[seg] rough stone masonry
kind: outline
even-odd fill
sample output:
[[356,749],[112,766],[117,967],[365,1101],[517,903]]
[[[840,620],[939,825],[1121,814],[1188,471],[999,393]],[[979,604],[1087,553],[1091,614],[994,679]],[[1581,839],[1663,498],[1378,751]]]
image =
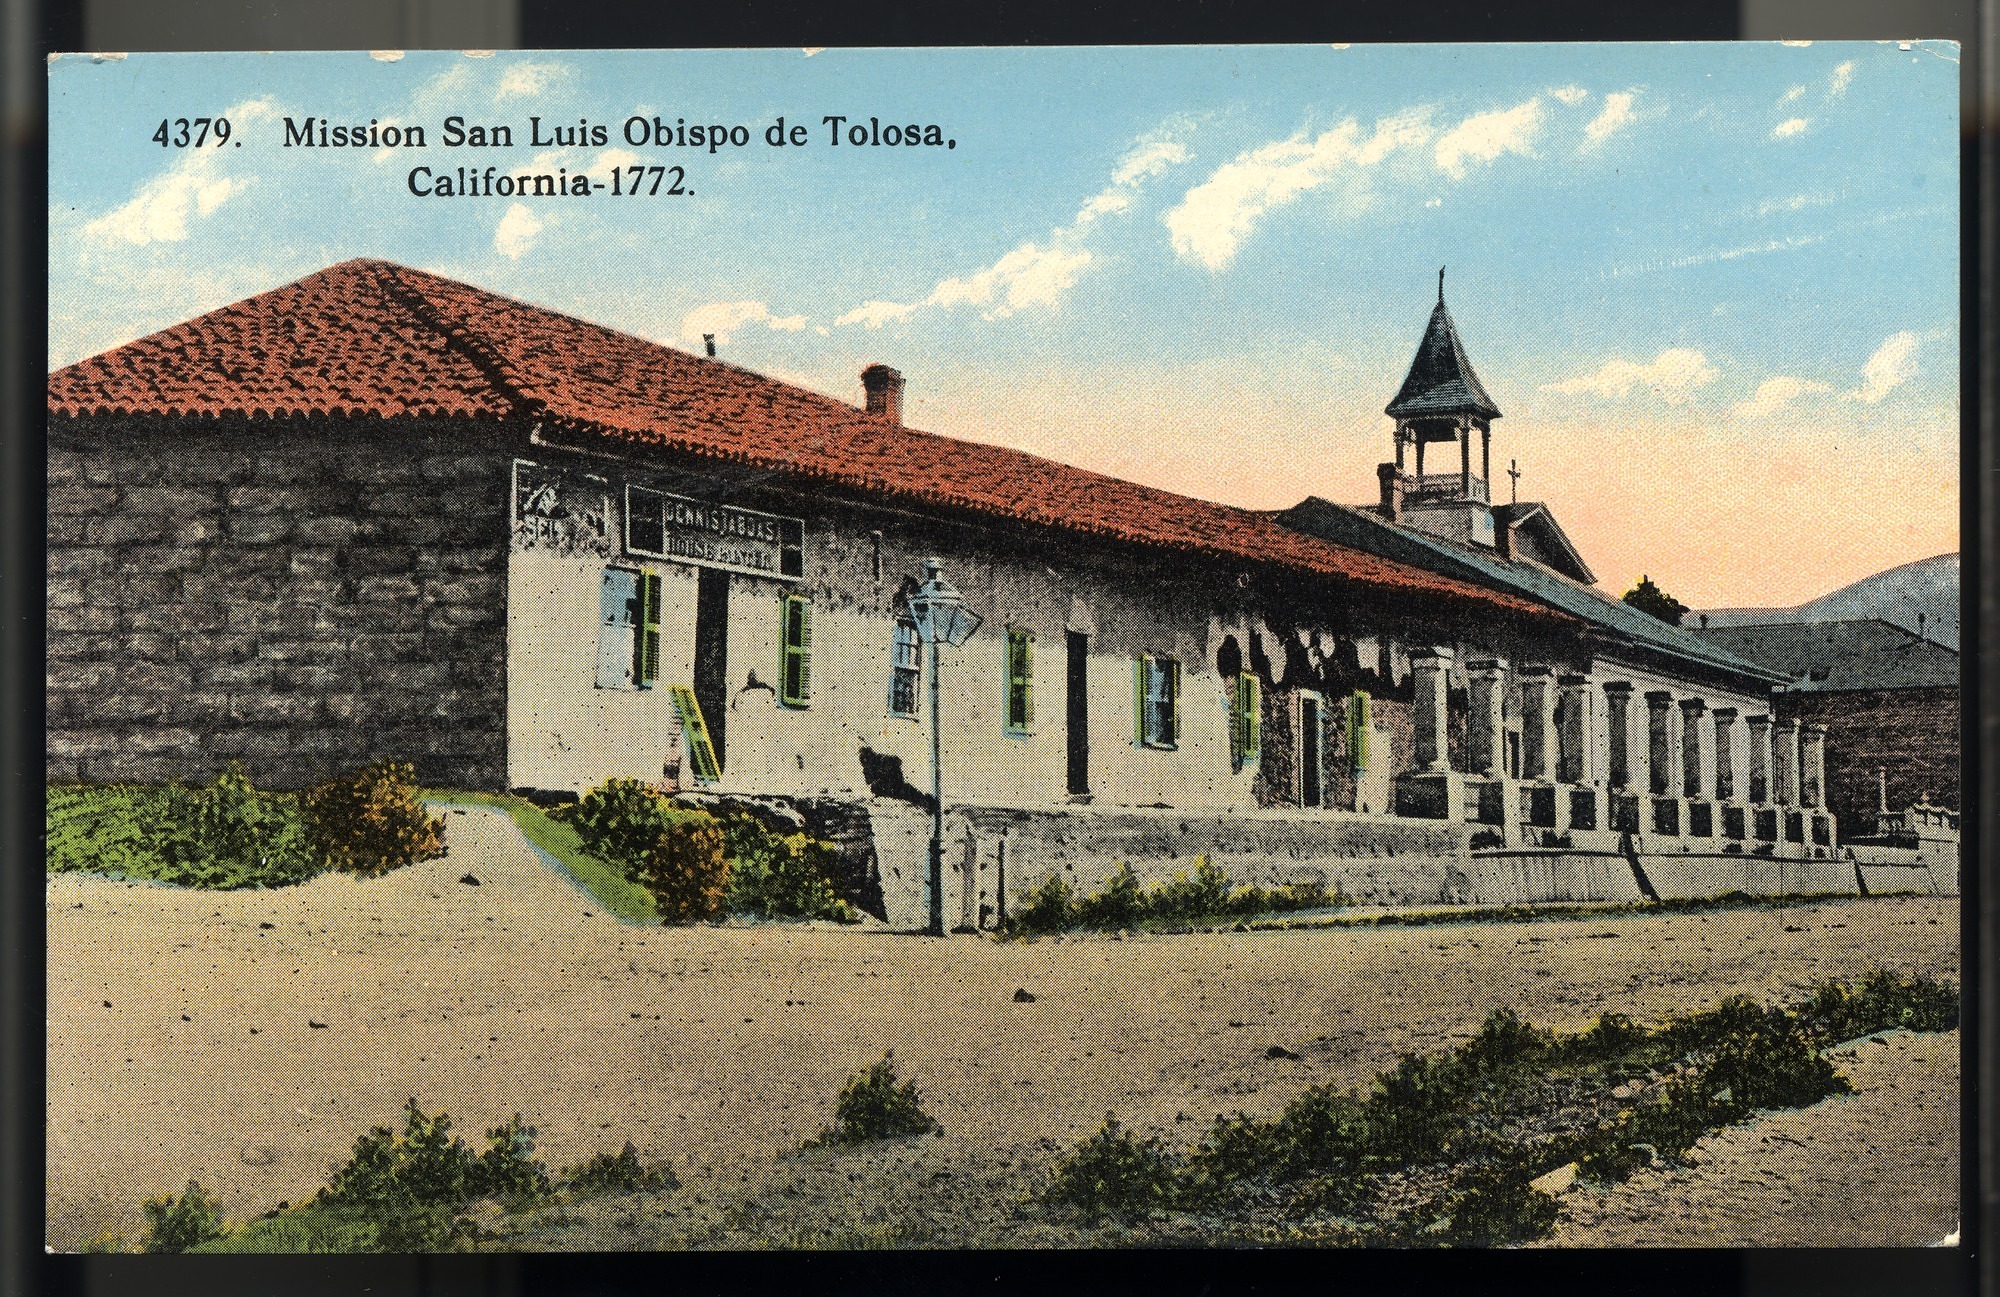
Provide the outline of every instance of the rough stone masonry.
[[300,420],[284,425],[127,418],[51,422],[48,461],[46,772],[51,780],[160,782],[208,776],[241,759],[275,787],[302,787],[386,756],[412,761],[424,782],[499,788],[505,780],[505,589],[509,458],[498,432],[468,434],[463,424],[388,431],[362,421]]

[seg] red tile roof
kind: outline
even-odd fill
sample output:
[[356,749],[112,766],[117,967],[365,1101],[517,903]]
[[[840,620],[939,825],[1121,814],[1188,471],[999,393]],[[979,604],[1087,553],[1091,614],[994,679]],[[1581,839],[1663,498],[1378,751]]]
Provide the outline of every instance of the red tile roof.
[[1564,616],[1540,605],[1287,530],[1260,514],[1115,479],[1014,450],[938,436],[886,422],[838,400],[431,274],[379,260],[352,260],[61,369],[47,378],[51,415],[450,417],[484,420],[516,419],[821,480],[911,502],[947,506],[1084,535],[1269,564],[1392,592],[1418,592],[1560,621]]

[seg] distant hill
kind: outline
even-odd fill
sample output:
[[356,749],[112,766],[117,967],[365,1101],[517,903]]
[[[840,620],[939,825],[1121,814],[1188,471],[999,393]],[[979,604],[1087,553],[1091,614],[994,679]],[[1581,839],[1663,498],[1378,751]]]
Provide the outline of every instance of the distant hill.
[[1705,616],[1711,626],[1876,618],[1915,632],[1921,630],[1926,638],[1957,651],[1960,643],[1960,555],[1952,553],[1902,565],[1876,574],[1793,608],[1739,608],[1704,610],[1689,614],[1684,623],[1692,628]]

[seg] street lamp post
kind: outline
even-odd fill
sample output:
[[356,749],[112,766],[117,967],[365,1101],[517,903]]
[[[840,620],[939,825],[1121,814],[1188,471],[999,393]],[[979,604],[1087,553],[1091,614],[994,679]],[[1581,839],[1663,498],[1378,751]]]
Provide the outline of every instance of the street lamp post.
[[943,814],[941,779],[940,645],[962,646],[978,628],[983,618],[966,608],[962,594],[941,576],[941,563],[936,557],[924,560],[925,579],[908,600],[908,609],[920,641],[929,645],[929,687],[931,722],[932,825],[929,847],[928,886],[928,934],[944,936],[942,892]]

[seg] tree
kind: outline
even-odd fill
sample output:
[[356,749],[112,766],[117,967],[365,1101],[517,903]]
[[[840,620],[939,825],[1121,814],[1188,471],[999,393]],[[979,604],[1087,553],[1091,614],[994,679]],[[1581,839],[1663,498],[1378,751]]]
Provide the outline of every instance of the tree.
[[1677,599],[1661,590],[1648,576],[1642,575],[1641,581],[1622,596],[1623,603],[1672,625],[1678,626],[1689,609]]

